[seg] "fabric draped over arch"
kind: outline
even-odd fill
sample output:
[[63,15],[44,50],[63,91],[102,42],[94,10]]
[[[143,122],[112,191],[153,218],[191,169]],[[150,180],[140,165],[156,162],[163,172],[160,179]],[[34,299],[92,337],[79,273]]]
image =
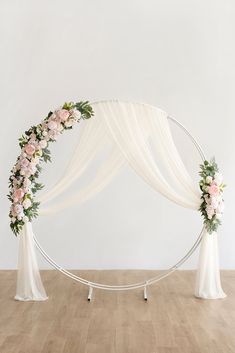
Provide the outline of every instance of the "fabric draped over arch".
[[[173,140],[166,113],[158,108],[145,104],[116,101],[97,102],[92,105],[94,112],[94,117],[84,122],[82,128],[81,135],[74,153],[63,175],[50,190],[41,195],[37,200],[41,202],[40,209],[40,214],[45,215],[61,211],[65,208],[89,200],[106,187],[118,173],[124,165],[128,164],[154,191],[158,192],[171,201],[183,207],[197,211],[201,202],[199,187],[192,179],[183,162]],[[217,234],[210,235],[205,232],[202,243],[197,275],[195,295],[204,298],[221,298],[225,296],[220,283],[217,243]],[[41,281],[35,281],[35,277],[40,278],[39,270],[36,261],[25,262],[26,252],[34,250],[32,246],[20,246],[18,280],[16,299],[21,300],[42,300],[43,297],[47,298]],[[69,196],[65,195],[62,201],[56,202],[56,198],[64,193],[86,170],[98,153],[108,146],[110,146],[106,157],[98,167],[92,180],[82,188]],[[32,226],[26,225],[20,235],[20,242],[26,242],[33,235]],[[33,266],[28,277],[28,266]],[[48,206],[49,201],[53,204]]]

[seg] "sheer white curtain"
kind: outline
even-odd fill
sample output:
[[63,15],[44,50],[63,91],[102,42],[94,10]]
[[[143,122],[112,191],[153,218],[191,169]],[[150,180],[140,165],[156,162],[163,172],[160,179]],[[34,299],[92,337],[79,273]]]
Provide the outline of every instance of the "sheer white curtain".
[[39,270],[34,246],[32,224],[30,223],[25,224],[21,233],[19,236],[19,251],[18,262],[17,283],[16,294],[15,299],[22,301],[30,301],[28,300],[41,301],[48,299],[44,287],[42,283]]
[[[102,164],[98,169],[96,174],[91,182],[87,185],[77,192],[73,192],[71,196],[66,197],[61,201],[47,208],[42,208],[40,211],[40,215],[47,215],[58,212],[70,206],[84,202],[90,199],[96,194],[105,188],[112,180],[114,176],[118,173],[122,166],[126,163],[125,160],[121,154],[117,149],[112,149],[106,160]],[[58,196],[60,193],[58,189]],[[44,201],[46,197],[46,193],[44,199]]]
[[[40,210],[41,215],[60,211],[64,208],[88,200],[107,185],[125,163],[129,164],[141,178],[155,190],[180,206],[197,210],[200,204],[200,193],[197,186],[193,182],[182,161],[173,141],[167,119],[167,114],[159,109],[151,106],[137,103],[114,101],[107,101],[93,104],[95,114],[92,119],[86,121],[77,148],[65,173],[52,189],[39,198],[43,205],[54,199],[63,192],[67,190],[70,185],[81,176],[98,152],[108,144],[112,143],[113,147],[91,182],[78,192],[69,197],[65,197],[64,201],[55,203],[51,206]],[[205,234],[203,238],[211,241],[203,241],[200,257],[196,289],[196,295],[205,298],[220,298],[226,296],[221,289],[219,271],[217,245],[217,236]],[[208,267],[205,257],[209,253],[214,260],[212,266]],[[154,156],[154,151],[161,160],[160,166],[164,165],[164,172],[160,169]],[[209,293],[211,288],[208,283],[215,283],[213,294]],[[30,227],[24,227],[24,233],[29,231]]]
[[98,119],[91,119],[86,121],[83,130],[76,148],[68,166],[63,176],[50,191],[47,192],[40,196],[39,200],[42,205],[60,195],[64,191],[75,181],[82,175],[97,154],[107,143],[107,138],[104,130],[100,120]]
[[202,239],[200,250],[197,273],[195,291],[195,296],[199,298],[210,299],[216,299],[225,298],[226,296],[221,286],[219,266],[219,261],[217,233],[208,234],[206,231]]
[[[180,174],[179,164],[180,158],[176,148],[174,151],[171,147],[171,134],[166,134],[166,126],[168,126],[167,117],[166,113],[154,107],[141,104],[118,102],[107,102],[98,105],[95,110],[97,115],[103,119],[108,131],[109,135],[120,150],[129,164],[135,171],[146,182],[154,189],[170,200],[186,208],[198,209],[200,202],[200,195],[195,187],[184,196],[178,189],[168,183],[168,175],[163,175],[156,163],[154,157],[153,152],[146,136],[147,131],[156,139],[160,138],[153,127],[160,125],[164,134],[164,144],[169,146],[170,153],[173,153],[171,161],[175,159],[176,163],[172,163],[168,165],[176,174]],[[185,185],[191,184],[191,178],[185,172],[185,167],[182,173],[181,188],[185,188]],[[163,162],[166,154],[162,154]],[[184,185],[185,180],[188,182]]]

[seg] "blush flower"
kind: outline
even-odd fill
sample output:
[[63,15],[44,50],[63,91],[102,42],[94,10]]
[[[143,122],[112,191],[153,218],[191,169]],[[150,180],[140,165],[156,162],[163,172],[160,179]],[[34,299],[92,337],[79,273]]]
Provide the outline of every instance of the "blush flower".
[[[40,165],[41,162],[46,162],[50,160],[50,152],[48,148],[50,142],[55,141],[66,128],[71,128],[75,122],[79,122],[81,118],[88,119],[93,115],[92,107],[86,102],[80,102],[78,103],[70,102],[64,104],[63,107],[58,109],[53,112],[49,112],[47,116],[37,125],[30,128],[19,140],[21,149],[21,152],[16,161],[15,165],[13,166],[9,180],[10,190],[8,197],[11,202],[11,206],[9,215],[11,219],[11,227],[14,233],[17,234],[21,231],[25,223],[32,220],[37,214],[39,203],[34,201],[34,194],[44,186],[36,181],[41,170]],[[82,116],[79,110],[82,110]]]
[[20,167],[23,168],[27,168],[30,162],[29,161],[27,158],[22,158],[20,161]]
[[64,122],[65,121],[69,118],[70,114],[68,110],[64,109],[62,109],[56,112],[57,117],[61,120],[60,121]]
[[20,204],[16,204],[14,207],[14,211],[16,214],[16,215],[20,216],[19,215],[23,216],[23,206]]
[[35,149],[34,145],[30,144],[27,144],[25,147],[25,152],[30,156],[31,156],[35,153]]
[[213,185],[209,186],[208,191],[211,196],[214,196],[219,194],[220,190],[218,185],[216,184],[211,184]]
[[53,120],[50,120],[48,123],[48,128],[51,130],[56,130],[57,128],[57,122]]
[[14,201],[17,202],[23,198],[24,194],[24,192],[22,188],[19,188],[15,190],[14,193]]

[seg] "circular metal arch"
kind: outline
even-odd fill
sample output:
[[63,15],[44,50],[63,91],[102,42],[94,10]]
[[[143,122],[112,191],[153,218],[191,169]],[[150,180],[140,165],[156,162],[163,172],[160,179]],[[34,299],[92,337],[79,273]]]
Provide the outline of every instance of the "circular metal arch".
[[[41,254],[50,265],[68,277],[78,282],[88,286],[92,288],[96,288],[105,290],[116,291],[128,290],[140,288],[144,288],[155,283],[168,276],[177,270],[182,264],[186,262],[189,258],[195,251],[201,242],[205,227],[203,226],[199,235],[195,242],[186,255],[179,260],[176,264],[163,272],[163,273],[149,279],[141,282],[123,285],[108,285],[100,283],[89,281],[83,278],[78,276],[58,265],[46,252],[42,247],[34,234],[33,238],[34,242],[37,248]],[[168,116],[168,120],[172,121],[176,125],[182,129],[190,139],[196,148],[203,162],[205,159],[205,155],[202,149],[198,143],[195,139],[186,128],[182,124],[172,117]],[[93,104],[105,102],[106,101],[101,101],[92,103]],[[140,104],[149,105],[144,103],[136,103]]]

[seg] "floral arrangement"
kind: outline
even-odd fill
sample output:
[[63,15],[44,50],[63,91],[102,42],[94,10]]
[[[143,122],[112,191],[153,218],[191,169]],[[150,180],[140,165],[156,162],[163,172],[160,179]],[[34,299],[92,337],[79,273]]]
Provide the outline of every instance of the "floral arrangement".
[[218,227],[221,223],[221,219],[224,208],[223,192],[225,185],[223,182],[223,177],[219,172],[218,167],[214,159],[209,162],[205,159],[204,164],[200,165],[200,173],[201,178],[200,183],[200,188],[202,192],[202,197],[201,195],[202,202],[199,209],[203,217],[205,226],[207,230],[210,234],[217,230]]
[[[8,197],[11,203],[10,211],[9,215],[10,219],[10,226],[15,235],[19,233],[25,223],[38,216],[39,202],[35,201],[35,195],[37,191],[42,189],[44,185],[37,182],[39,176],[42,169],[41,163],[51,161],[50,150],[48,149],[49,143],[56,141],[59,135],[66,130],[72,129],[73,125],[83,119],[90,119],[94,114],[92,108],[88,101],[81,101],[77,103],[72,102],[66,103],[60,108],[52,112],[50,111],[40,124],[33,126],[22,135],[19,139],[19,144],[21,152],[12,170],[9,179],[9,192]],[[202,192],[202,202],[199,209],[203,217],[206,228],[209,233],[213,233],[221,223],[221,219],[224,208],[223,191],[225,186],[222,176],[214,159],[209,162],[205,160],[200,167],[200,188]]]
[[37,191],[42,189],[44,185],[36,182],[42,169],[40,163],[51,161],[50,150],[48,149],[49,143],[57,140],[58,136],[66,130],[72,129],[73,125],[83,119],[88,119],[92,117],[93,111],[88,101],[76,103],[65,103],[62,108],[58,109],[53,112],[49,112],[47,116],[40,124],[33,126],[20,137],[19,142],[21,153],[17,159],[16,163],[12,169],[9,181],[9,193],[8,197],[11,203],[10,214],[10,226],[15,235],[19,233],[25,223],[31,220],[38,215],[39,202],[34,201],[34,196]]

